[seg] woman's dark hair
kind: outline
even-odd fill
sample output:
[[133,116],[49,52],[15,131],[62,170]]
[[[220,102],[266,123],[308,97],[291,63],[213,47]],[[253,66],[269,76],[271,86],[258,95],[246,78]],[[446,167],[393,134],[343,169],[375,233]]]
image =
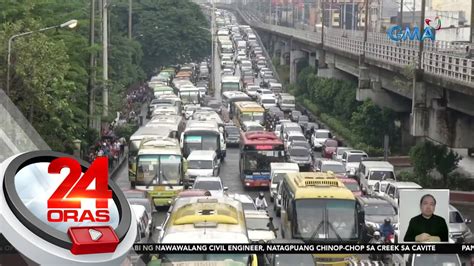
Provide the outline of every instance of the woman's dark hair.
[[436,200],[434,196],[430,194],[426,194],[422,196],[420,200],[420,207],[422,204],[423,200],[427,197],[431,197],[433,200],[436,206]]

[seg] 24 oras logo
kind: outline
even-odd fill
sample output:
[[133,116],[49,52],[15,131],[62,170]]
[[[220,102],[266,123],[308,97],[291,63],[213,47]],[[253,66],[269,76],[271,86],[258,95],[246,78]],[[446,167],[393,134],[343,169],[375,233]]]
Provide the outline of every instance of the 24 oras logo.
[[412,31],[408,26],[403,30],[401,26],[391,26],[387,32],[388,37],[393,41],[404,41],[407,39],[412,40],[416,39],[420,41],[427,39],[435,40],[435,32],[441,28],[441,19],[437,16],[433,20],[429,18],[425,19],[425,25],[423,33],[421,35],[419,27],[414,27]]
[[[69,173],[63,181],[52,194],[47,203],[48,210],[47,213],[47,221],[52,222],[110,222],[110,215],[108,207],[108,200],[112,198],[112,191],[108,189],[108,159],[105,157],[100,157],[96,159],[85,173],[81,177],[81,165],[72,158],[63,157],[53,160],[48,168],[48,174],[60,174],[63,168],[69,168]],[[95,210],[87,209],[82,208],[82,202],[86,200],[95,200]],[[95,180],[95,189],[90,188]]]

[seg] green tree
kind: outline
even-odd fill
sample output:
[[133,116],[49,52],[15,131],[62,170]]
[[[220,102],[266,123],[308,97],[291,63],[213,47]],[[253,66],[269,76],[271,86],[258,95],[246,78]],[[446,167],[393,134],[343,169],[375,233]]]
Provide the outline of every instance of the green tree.
[[447,146],[443,145],[437,145],[436,148],[436,155],[434,159],[435,166],[436,170],[440,173],[443,178],[443,180],[445,187],[448,187],[448,180],[449,174],[457,168],[459,162],[463,157],[451,150],[448,150]]
[[174,64],[201,60],[210,54],[211,46],[211,33],[202,28],[209,28],[209,24],[206,18],[201,11],[198,5],[188,0],[143,0],[135,4],[138,11],[135,14],[136,18],[134,26],[134,33],[141,44],[143,48],[143,67],[148,75],[152,74],[158,67]]
[[384,135],[394,135],[395,130],[394,119],[394,113],[387,109],[381,109],[370,100],[366,100],[362,105],[358,107],[356,112],[353,113],[350,124],[353,134],[359,137],[361,141],[376,147],[382,147]]

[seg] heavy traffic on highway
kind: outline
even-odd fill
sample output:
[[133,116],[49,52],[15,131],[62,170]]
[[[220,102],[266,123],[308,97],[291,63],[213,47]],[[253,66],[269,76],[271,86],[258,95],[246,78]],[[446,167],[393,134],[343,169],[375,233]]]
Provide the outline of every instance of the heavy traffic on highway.
[[[163,68],[147,83],[155,98],[143,110],[147,118],[139,129],[131,136],[128,147],[128,168],[120,172],[116,181],[124,191],[134,211],[138,225],[137,243],[251,243],[255,242],[286,243],[396,243],[398,239],[398,198],[400,190],[422,188],[414,182],[398,182],[394,166],[386,161],[371,159],[366,152],[342,146],[329,130],[310,118],[307,113],[296,110],[295,97],[289,94],[279,81],[255,32],[248,26],[238,24],[234,15],[226,11],[209,9],[209,13],[214,12],[214,56],[207,61]],[[244,254],[149,254],[139,256],[131,252],[129,259],[132,265],[173,265],[179,262],[214,261],[220,265],[379,265],[394,263],[394,255],[320,254],[268,254],[264,255]],[[462,215],[454,206],[450,206],[449,234],[452,242],[469,242],[472,235]],[[461,265],[459,255],[426,255],[399,256],[411,265],[450,263]]]

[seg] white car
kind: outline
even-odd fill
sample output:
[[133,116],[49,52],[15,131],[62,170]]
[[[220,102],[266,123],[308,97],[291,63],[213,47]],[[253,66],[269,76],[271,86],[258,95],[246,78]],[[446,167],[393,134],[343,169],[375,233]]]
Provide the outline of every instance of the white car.
[[257,96],[257,90],[260,89],[260,86],[256,85],[248,85],[245,90],[246,90],[246,93],[252,98],[256,98]]
[[229,197],[233,198],[241,203],[244,210],[244,211],[248,211],[257,210],[257,208],[254,201],[249,195],[245,194],[239,194],[237,193],[230,196]]
[[326,129],[317,129],[311,137],[311,142],[313,149],[321,149],[323,145],[326,140],[332,138],[332,135],[330,131]]
[[216,196],[219,197],[224,195],[224,192],[228,190],[228,188],[223,186],[222,181],[220,177],[209,177],[198,176],[195,180],[192,189],[197,189],[206,190],[210,192],[212,196]]
[[333,153],[332,158],[334,160],[340,161],[342,160],[342,156],[345,151],[349,150],[353,150],[353,148],[349,147],[337,147],[335,152]]
[[269,216],[266,211],[245,211],[244,214],[245,214],[246,224],[248,236],[251,242],[257,242],[262,241],[266,242],[271,240],[276,239],[276,228],[273,227],[273,218]]
[[359,167],[360,163],[364,158],[368,158],[368,154],[363,151],[359,150],[349,150],[344,152],[341,160],[344,164],[346,169],[346,172],[351,176],[355,175]]
[[266,96],[270,96],[275,97],[274,93],[271,90],[267,89],[263,89],[261,88],[257,90],[257,100],[258,100],[262,97]]

